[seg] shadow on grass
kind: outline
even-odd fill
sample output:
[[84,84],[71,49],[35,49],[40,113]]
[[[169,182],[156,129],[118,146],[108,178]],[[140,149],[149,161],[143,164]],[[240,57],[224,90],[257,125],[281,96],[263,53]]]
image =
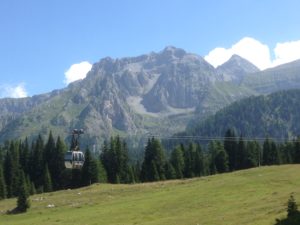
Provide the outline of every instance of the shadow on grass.
[[7,210],[6,214],[9,215],[14,215],[24,213],[27,211],[23,211],[19,209],[17,207],[11,210]]
[[300,225],[300,212],[298,211],[294,212],[291,216],[290,214],[287,218],[283,219],[276,219],[276,221],[275,225]]

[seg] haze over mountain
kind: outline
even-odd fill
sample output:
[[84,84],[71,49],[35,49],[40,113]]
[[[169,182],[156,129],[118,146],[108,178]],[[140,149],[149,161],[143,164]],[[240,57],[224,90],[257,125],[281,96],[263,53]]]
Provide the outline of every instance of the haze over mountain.
[[[280,89],[279,84],[287,78],[290,80],[283,85],[285,89],[294,88],[300,84],[299,61],[287,65],[260,72],[253,64],[238,56],[234,56],[227,62],[215,69],[200,56],[186,52],[182,49],[170,46],[159,52],[154,52],[136,57],[131,57],[118,59],[104,58],[95,63],[85,79],[71,83],[67,88],[54,91],[50,93],[22,99],[1,99],[0,126],[0,142],[11,138],[30,137],[38,134],[47,135],[50,130],[64,137],[75,127],[85,128],[84,142],[88,144],[101,144],[103,138],[108,138],[111,134],[134,135],[164,134],[169,135],[184,130],[188,121],[196,117],[201,120],[229,104],[245,97],[262,93],[269,93]],[[261,85],[270,85],[269,89],[260,89]],[[282,80],[274,81],[274,75]]]

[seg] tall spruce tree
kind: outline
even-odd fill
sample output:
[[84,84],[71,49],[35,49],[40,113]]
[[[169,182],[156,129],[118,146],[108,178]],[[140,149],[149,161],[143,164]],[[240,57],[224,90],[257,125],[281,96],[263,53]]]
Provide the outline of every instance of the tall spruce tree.
[[298,138],[294,143],[294,151],[293,158],[293,162],[299,164],[300,162],[300,138]]
[[[84,164],[82,168],[81,185],[83,186],[87,186],[91,184],[92,184],[92,176],[97,177],[99,173],[98,168],[92,168],[92,158],[91,153],[88,147],[85,152],[85,160]],[[92,170],[95,169],[95,171]],[[96,176],[95,174],[96,172]]]
[[227,153],[228,157],[229,165],[229,170],[232,171],[236,170],[237,168],[237,159],[238,143],[235,131],[234,129],[228,129],[225,134],[224,141],[224,148]]
[[128,151],[126,142],[121,140],[122,139],[119,136],[115,137],[111,137],[110,143],[109,144],[105,141],[103,146],[103,150],[100,156],[101,161],[103,165],[107,172],[107,178],[110,183],[129,183],[131,179],[129,161]]
[[245,142],[242,134],[241,133],[238,143],[238,148],[236,154],[237,161],[236,162],[236,169],[238,170],[247,168],[246,167],[247,150],[246,142]]
[[292,142],[287,142],[285,143],[280,145],[279,149],[280,149],[282,160],[283,163],[286,164],[294,163],[294,157],[293,159],[294,153],[294,143]]
[[20,164],[21,168],[24,172],[25,174],[29,174],[30,170],[29,163],[29,156],[30,152],[29,145],[27,136],[23,142],[20,142],[19,148],[20,158]]
[[210,163],[210,173],[213,174],[217,173],[221,173],[229,171],[229,164],[227,152],[225,150],[223,144],[219,141],[211,141],[209,145]]
[[49,192],[53,191],[52,181],[50,173],[48,168],[48,164],[46,163],[44,168],[44,172],[43,179],[44,177],[43,187],[43,191],[45,192]]
[[153,138],[149,139],[145,148],[145,154],[141,172],[141,181],[151,181],[164,180],[166,179],[165,174],[165,165],[166,161],[165,158],[164,151],[161,144],[158,140],[153,137]]
[[140,182],[141,172],[141,165],[139,160],[138,159],[133,167],[134,178],[135,182]]
[[106,183],[107,181],[107,173],[103,165],[101,160],[98,160],[97,162],[99,170],[99,182],[102,183]]
[[205,161],[204,154],[203,152],[200,144],[197,144],[195,155],[195,165],[194,172],[196,176],[202,176],[207,175],[206,172],[205,165]]
[[8,198],[13,197],[12,190],[12,176],[14,172],[13,171],[13,158],[11,153],[8,149],[6,152],[6,155],[4,161],[4,182],[6,183],[7,191],[7,196]]
[[217,142],[216,144],[217,150],[216,148],[215,162],[216,168],[218,172],[218,173],[222,173],[230,171],[229,170],[229,165],[227,152],[225,151],[223,146],[221,142]]
[[263,164],[266,165],[271,165],[280,164],[280,161],[281,163],[279,152],[276,143],[272,140],[268,138],[265,139],[263,146]]
[[117,166],[117,172],[119,176],[121,184],[122,183],[129,183],[131,178],[130,177],[130,172],[129,159],[127,145],[125,141],[121,141],[120,137],[118,135],[116,138],[116,148]]
[[5,199],[7,196],[6,185],[4,176],[2,168],[2,166],[0,163],[0,200]]
[[44,149],[44,143],[42,138],[41,135],[38,135],[38,137],[36,141],[32,143],[33,148],[32,146],[33,149],[30,156],[30,177],[31,179],[34,183],[38,193],[40,193],[42,192],[44,180],[43,181],[44,165],[43,151]]
[[176,172],[173,166],[170,162],[166,162],[165,167],[165,175],[166,179],[170,180],[171,179],[175,179],[176,177]]
[[217,149],[218,149],[217,146],[217,142],[215,141],[211,141],[209,144],[208,148],[209,156],[209,174],[212,175],[216,174],[217,173],[217,169],[215,160],[218,152]]
[[47,164],[50,172],[52,172],[52,163],[54,163],[55,159],[54,150],[55,152],[55,146],[56,146],[54,138],[52,134],[52,130],[51,132],[50,130],[47,142],[44,147],[43,153],[43,157],[44,165]]
[[20,212],[26,212],[29,207],[30,207],[29,194],[28,187],[27,189],[26,183],[25,176],[23,171],[20,172],[19,181],[19,186],[17,202],[17,211]]
[[66,145],[59,135],[57,138],[55,147],[53,151],[53,160],[54,161],[50,162],[50,166],[49,170],[51,174],[53,186],[54,191],[59,189],[62,188],[62,174],[65,169],[64,162],[64,155],[67,149]]
[[8,148],[4,163],[4,174],[5,180],[7,187],[7,196],[9,197],[13,197],[17,196],[18,192],[19,174],[19,170],[20,166],[19,161],[19,152],[18,143],[14,141],[11,141],[9,145],[9,150]]
[[[104,167],[106,172],[107,172],[107,180],[109,183],[113,183],[115,179],[114,180],[115,174],[114,176],[113,159],[112,161],[113,157],[112,144],[108,145],[110,144],[105,140],[103,144],[102,151],[100,155],[100,159]],[[111,141],[112,143],[112,139],[111,137]]]
[[293,195],[291,193],[289,200],[288,199],[288,204],[287,211],[288,217],[294,216],[297,212],[298,214],[298,208],[297,204]]
[[184,177],[189,178],[190,178],[194,176],[193,165],[193,155],[194,147],[191,142],[188,147],[189,148],[184,148],[182,147],[184,146],[180,147],[184,149],[183,155],[184,159],[184,172],[183,170]]
[[246,146],[246,149],[243,164],[243,168],[245,169],[255,167],[259,165],[260,155],[260,144],[255,141],[249,141]]
[[172,152],[170,161],[174,169],[176,174],[176,178],[179,179],[183,178],[184,166],[185,168],[184,163],[185,163],[182,150],[180,146],[177,146]]

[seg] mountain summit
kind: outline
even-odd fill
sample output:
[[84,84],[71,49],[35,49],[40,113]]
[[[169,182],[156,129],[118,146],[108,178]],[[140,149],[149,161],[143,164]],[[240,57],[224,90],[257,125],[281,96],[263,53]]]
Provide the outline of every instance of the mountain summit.
[[260,71],[256,66],[247,60],[235,54],[226,62],[217,68],[218,75],[219,73],[225,81],[232,81],[238,83],[240,83],[247,74],[255,73]]
[[[74,128],[82,128],[87,131],[82,140],[86,143],[101,145],[103,140],[113,134],[137,135],[150,134],[161,135],[159,134],[169,135],[184,130],[188,122],[195,117],[200,120],[229,104],[237,100],[251,95],[260,93],[253,79],[261,73],[254,65],[239,56],[235,56],[216,69],[200,56],[187,52],[182,49],[169,46],[159,52],[154,52],[135,57],[129,57],[118,59],[107,57],[94,64],[85,79],[74,82],[64,89],[45,94],[23,99],[0,99],[1,110],[0,115],[0,142],[9,139],[35,136],[39,134],[47,135],[50,130],[64,138],[68,132]],[[284,79],[285,73],[284,67],[280,68],[281,79]],[[293,73],[293,80],[297,80],[299,75]],[[271,72],[278,74],[275,67]],[[273,80],[268,80],[268,85],[272,84]]]

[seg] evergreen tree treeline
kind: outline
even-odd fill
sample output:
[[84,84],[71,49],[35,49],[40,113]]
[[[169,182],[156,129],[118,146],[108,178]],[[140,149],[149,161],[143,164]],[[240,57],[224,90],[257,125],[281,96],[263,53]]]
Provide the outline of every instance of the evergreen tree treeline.
[[[20,195],[20,180],[24,180],[27,193],[31,194],[58,190],[66,188],[75,188],[101,182],[122,183],[149,182],[170,179],[176,179],[197,177],[255,167],[262,165],[274,165],[292,163],[300,163],[300,139],[290,142],[278,143],[267,137],[263,143],[245,140],[242,134],[238,137],[234,129],[227,129],[223,141],[217,140],[211,141],[206,148],[197,143],[181,144],[171,149],[165,149],[161,142],[154,137],[149,139],[145,147],[144,157],[143,161],[135,161],[129,157],[126,141],[117,136],[105,141],[102,147],[100,156],[94,156],[88,147],[85,151],[85,162],[82,170],[71,171],[64,168],[64,154],[67,149],[66,145],[60,137],[54,138],[52,132],[50,132],[46,143],[40,135],[30,145],[27,139],[23,141],[15,140],[5,142],[0,148],[0,199],[15,197]],[[171,154],[166,155],[167,151]]]

